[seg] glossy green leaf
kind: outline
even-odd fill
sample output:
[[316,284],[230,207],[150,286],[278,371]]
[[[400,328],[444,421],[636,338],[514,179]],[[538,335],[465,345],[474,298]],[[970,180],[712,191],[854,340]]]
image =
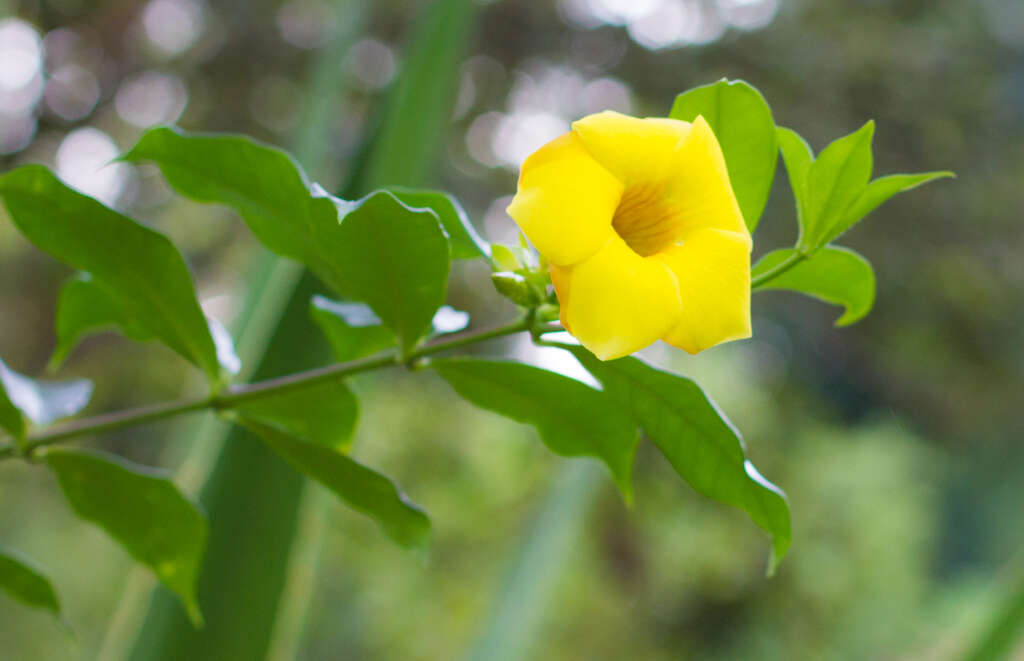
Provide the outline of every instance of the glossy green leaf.
[[73,416],[81,411],[89,403],[93,388],[92,382],[84,378],[60,382],[35,380],[13,371],[0,360],[0,426],[16,437],[24,437],[26,419],[39,426],[47,426],[62,418]]
[[223,204],[232,208],[241,216],[258,239],[272,252],[304,263],[327,284],[340,293],[344,293],[344,278],[338,261],[325,237],[336,233],[338,224],[337,200],[309,181],[297,163],[286,152],[242,136],[184,135],[171,128],[155,128],[146,132],[124,159],[132,162],[151,161],[157,164],[172,187],[180,194],[200,201]]
[[221,380],[215,344],[197,300],[189,272],[179,252],[165,236],[149,229],[64,185],[44,166],[28,165],[0,176],[0,194],[15,225],[37,247],[79,270],[86,271],[132,318],[171,348],[203,369],[212,383]]
[[748,459],[739,433],[695,382],[687,378],[656,369],[635,358],[629,357],[604,362],[599,360],[583,347],[567,347],[604,387],[607,397],[628,412],[664,455],[682,478],[701,494],[744,510],[754,522],[774,537],[771,571],[785,554],[791,541],[790,517],[787,500],[783,492],[765,479]]
[[[143,341],[154,339],[154,334],[132,317],[115,296],[99,284],[87,273],[79,273],[65,284],[58,299],[56,322],[57,345],[50,361],[51,370],[59,367],[78,343],[86,336],[114,329],[132,340]],[[241,365],[229,333],[217,320],[207,317],[211,337],[214,342],[218,363],[227,374],[237,374]]]
[[263,439],[270,448],[290,462],[303,474],[322,483],[353,508],[373,518],[395,542],[407,548],[425,549],[429,542],[430,522],[426,514],[409,500],[389,479],[335,450],[299,439],[277,427],[246,419],[244,424]]
[[381,191],[354,202],[344,204],[340,230],[333,238],[331,246],[337,261],[344,266],[347,289],[353,298],[365,302],[395,334],[404,353],[408,352],[429,332],[435,312],[444,303],[449,267],[449,243],[434,212],[410,209],[389,193]]
[[343,452],[349,449],[358,414],[358,402],[355,396],[345,384],[339,380],[321,383],[295,391],[272,395],[249,401],[233,409],[240,415],[247,419],[273,426],[301,440]]
[[591,456],[604,461],[627,502],[632,500],[632,467],[638,440],[636,426],[624,412],[612,404],[604,393],[573,379],[532,366],[512,362],[457,358],[431,361],[431,365],[463,398],[480,407],[535,427],[544,443],[555,453],[566,457]]
[[[788,270],[759,286],[758,290],[789,290],[799,292],[826,302],[844,306],[846,312],[835,322],[838,327],[852,324],[866,316],[873,306],[876,292],[876,279],[870,263],[855,251],[844,247],[828,246],[796,264]],[[752,270],[752,278],[766,272],[792,256],[796,251],[792,249],[772,251],[760,259]]]
[[4,591],[12,598],[28,606],[45,610],[59,616],[60,610],[59,601],[50,581],[31,560],[11,550],[0,547],[0,590]]
[[801,237],[806,231],[806,226],[809,217],[808,204],[808,173],[814,160],[813,153],[810,147],[802,137],[794,131],[783,127],[777,127],[776,131],[778,142],[786,168],[791,188],[794,195],[798,221]]
[[854,200],[843,215],[840,221],[831,227],[825,239],[826,243],[833,241],[876,208],[897,194],[913,189],[937,179],[955,177],[954,173],[947,171],[932,172],[915,174],[897,174],[881,177],[870,182]]
[[800,248],[813,250],[825,244],[833,229],[867,185],[871,175],[873,164],[871,144],[874,132],[874,122],[869,121],[857,131],[836,140],[826,147],[811,165],[807,175],[807,205],[804,220],[804,231],[800,239]]
[[490,258],[490,245],[481,238],[470,221],[466,212],[453,196],[445,192],[401,187],[391,187],[387,189],[406,205],[412,208],[426,208],[432,210],[438,217],[450,241],[452,259]]
[[311,316],[325,334],[331,346],[335,359],[341,363],[377,353],[395,346],[396,342],[394,334],[387,328],[381,325],[381,321],[369,306],[361,303],[345,303],[334,301],[321,296],[314,296],[311,302]]
[[748,229],[754,232],[767,201],[773,181],[778,155],[775,126],[770,108],[759,91],[744,81],[723,79],[718,82],[692,89],[677,96],[669,117],[691,122],[699,115],[703,116],[715,134],[722,149],[733,188]]
[[202,619],[196,595],[196,584],[207,537],[207,520],[200,508],[184,495],[164,473],[111,456],[89,451],[60,448],[48,450],[44,456],[46,463],[55,473],[62,490],[76,515],[100,526],[126,549],[133,558],[154,571],[162,583],[181,598],[194,624],[201,625]]

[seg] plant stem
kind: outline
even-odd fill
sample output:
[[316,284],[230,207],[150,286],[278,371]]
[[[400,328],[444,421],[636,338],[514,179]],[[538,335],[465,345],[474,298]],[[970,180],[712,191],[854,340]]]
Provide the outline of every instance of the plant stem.
[[[231,388],[218,395],[189,398],[167,402],[86,418],[29,436],[21,449],[12,444],[0,447],[0,460],[29,455],[36,449],[73,438],[125,428],[172,417],[186,413],[210,409],[223,410],[262,398],[291,392],[356,374],[405,364],[396,350],[390,350],[370,357],[313,369],[286,376]],[[532,329],[532,316],[526,315],[521,319],[493,328],[459,334],[449,339],[432,342],[417,349],[408,356],[406,363],[433,354]]]
[[766,284],[770,281],[789,270],[797,264],[807,258],[807,255],[800,251],[796,251],[784,260],[770,269],[756,276],[752,277],[751,282],[751,290],[755,289]]

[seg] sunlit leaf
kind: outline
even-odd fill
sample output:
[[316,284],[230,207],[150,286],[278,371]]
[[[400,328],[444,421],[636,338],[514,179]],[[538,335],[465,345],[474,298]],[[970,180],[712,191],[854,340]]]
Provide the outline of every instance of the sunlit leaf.
[[871,144],[874,132],[874,123],[870,120],[856,132],[838,139],[826,147],[810,166],[807,176],[807,205],[804,220],[804,231],[800,240],[800,246],[805,249],[813,250],[825,244],[832,231],[854,201],[863,191],[871,176],[873,161]]
[[744,510],[756,524],[774,537],[772,568],[785,555],[791,540],[790,519],[787,501],[783,492],[760,475],[748,459],[739,433],[695,382],[687,378],[656,369],[635,358],[629,357],[611,361],[600,361],[583,347],[566,347],[602,384],[607,397],[628,412],[669,461],[680,476],[699,493]]
[[240,415],[247,419],[273,426],[299,439],[336,450],[348,450],[358,415],[358,403],[356,397],[343,382],[337,380],[322,383],[289,392],[274,394],[245,402],[234,409]]
[[94,199],[76,192],[64,185],[45,166],[27,165],[0,176],[0,194],[15,225],[37,247],[77,269],[90,273],[94,281],[116,300],[129,316],[171,348],[203,369],[212,383],[221,380],[216,348],[205,319],[196,299],[191,277],[179,252],[167,238],[106,207]]
[[382,325],[381,321],[368,305],[361,303],[344,303],[333,301],[321,296],[314,296],[311,302],[311,316],[325,334],[331,346],[336,360],[343,362],[370,355],[393,347],[396,343],[395,334]]
[[343,265],[347,290],[353,298],[365,302],[396,335],[403,352],[409,352],[430,329],[432,320],[438,308],[444,303],[449,267],[449,244],[437,218],[433,212],[410,209],[389,193],[381,191],[357,201],[343,205],[341,226],[331,245],[336,260]]
[[72,508],[78,516],[100,526],[126,549],[133,558],[154,571],[164,585],[180,597],[194,623],[200,626],[202,619],[196,595],[196,584],[207,537],[207,520],[198,506],[181,493],[165,473],[125,461],[119,458],[88,451],[61,448],[48,450],[44,456],[46,464],[55,472],[60,486]]
[[55,615],[60,613],[59,601],[50,581],[32,561],[11,550],[0,547],[0,590],[5,592],[12,598],[28,606],[48,611]]
[[[876,291],[876,279],[870,263],[852,249],[829,245],[758,287],[759,290],[789,290],[799,292],[826,302],[844,306],[846,311],[836,322],[836,326],[847,326],[865,317],[870,311],[874,303]],[[752,278],[766,272],[791,257],[796,251],[792,249],[772,251],[759,260],[752,270]]]
[[556,454],[569,457],[582,456],[596,457],[605,463],[627,501],[632,499],[632,468],[638,437],[635,424],[601,392],[573,379],[532,366],[511,362],[457,358],[431,361],[431,366],[463,397],[475,405],[536,428],[543,442]]
[[478,234],[469,219],[465,211],[454,197],[445,192],[398,187],[392,187],[387,189],[410,208],[428,208],[435,212],[448,236],[451,246],[451,259],[469,259],[482,257],[486,259],[490,256],[490,246]]
[[703,116],[715,134],[723,151],[730,179],[746,224],[751,232],[756,228],[769,195],[778,158],[775,126],[770,107],[758,90],[741,80],[724,80],[692,89],[677,96],[669,117],[691,122],[699,115]]
[[0,425],[17,438],[25,435],[25,418],[38,426],[45,426],[51,424],[57,420],[77,414],[88,404],[93,390],[92,381],[81,379],[60,382],[35,380],[13,371],[0,360]]
[[[62,289],[57,303],[56,325],[57,345],[50,361],[50,367],[54,369],[60,366],[78,343],[87,336],[109,330],[116,331],[133,340],[146,341],[155,337],[149,329],[132,317],[115,296],[99,284],[87,273],[79,273],[68,281]],[[216,319],[206,317],[219,365],[229,374],[237,374],[241,365],[229,333]]]
[[340,265],[323,237],[337,232],[338,214],[335,200],[318,186],[309,182],[300,167],[286,152],[242,136],[184,135],[171,128],[155,128],[146,132],[124,159],[132,162],[151,161],[157,164],[172,187],[180,194],[200,201],[223,204],[232,208],[241,216],[258,239],[272,252],[304,263],[326,283],[340,293],[344,293],[344,277],[339,271]]
[[932,172],[915,174],[897,174],[881,177],[870,182],[854,200],[843,215],[840,221],[831,226],[824,242],[829,242],[837,238],[855,224],[883,203],[898,194],[918,187],[924,184],[943,178],[955,177],[954,173],[947,171]]
[[407,548],[424,549],[429,543],[430,521],[424,512],[416,506],[387,478],[333,449],[299,439],[277,427],[246,419],[244,424],[262,438],[270,448],[293,464],[301,473],[325,485],[350,506],[374,519],[394,541]]

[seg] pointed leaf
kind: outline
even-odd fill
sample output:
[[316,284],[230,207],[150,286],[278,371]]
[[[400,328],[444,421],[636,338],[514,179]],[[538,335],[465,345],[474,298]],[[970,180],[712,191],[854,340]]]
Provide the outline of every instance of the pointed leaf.
[[343,277],[339,271],[340,265],[321,236],[337,231],[338,213],[334,199],[319,187],[309,182],[298,164],[285,152],[242,136],[185,135],[171,128],[155,128],[146,132],[124,159],[132,162],[151,161],[157,164],[172,187],[180,194],[200,201],[223,204],[232,208],[242,217],[257,238],[271,251],[305,264],[327,284],[340,293],[344,293]]
[[955,177],[955,174],[949,171],[932,172],[915,174],[897,174],[881,177],[870,182],[853,202],[844,214],[841,221],[832,226],[824,242],[830,242],[837,238],[879,206],[896,195],[935,180],[943,178]]
[[11,550],[0,547],[0,589],[6,592],[10,597],[30,607],[46,610],[58,616],[60,612],[59,601],[50,581],[31,560]]
[[233,409],[245,418],[276,427],[301,440],[336,450],[345,451],[349,449],[358,414],[358,403],[355,396],[342,381],[329,381],[294,391],[271,395],[248,401]]
[[423,550],[429,543],[430,521],[424,512],[410,501],[388,478],[364,466],[335,450],[299,439],[279,428],[243,418],[244,425],[261,437],[272,450],[293,464],[298,471],[326,486],[349,505],[374,519],[393,540],[404,547]]
[[392,187],[387,189],[406,205],[412,208],[428,208],[436,214],[448,236],[451,244],[451,258],[456,259],[490,258],[490,248],[488,243],[479,236],[462,207],[454,197],[445,192],[398,187]]
[[806,231],[801,237],[801,247],[812,251],[825,244],[830,233],[856,198],[861,194],[870,179],[873,163],[871,144],[874,132],[874,121],[869,121],[857,131],[836,140],[826,147],[809,168],[807,183],[807,213],[804,219]]
[[0,176],[0,194],[15,225],[37,247],[77,269],[90,273],[97,285],[118,301],[127,314],[174,350],[204,370],[212,383],[220,380],[220,373],[215,346],[205,319],[198,304],[189,272],[179,252],[165,236],[149,229],[64,185],[45,167],[30,164]]
[[791,540],[789,508],[784,493],[760,475],[746,456],[740,435],[698,385],[690,379],[656,369],[633,357],[603,362],[581,346],[567,347],[588,370],[602,383],[608,398],[630,413],[634,422],[642,428],[681,476],[699,493],[744,510],[754,522],[774,537],[772,568],[785,555]]
[[677,96],[669,117],[691,122],[699,115],[703,116],[713,131],[721,146],[733,188],[748,229],[754,232],[768,199],[778,158],[775,127],[770,108],[758,90],[741,80],[723,80],[692,89]]
[[[25,418],[37,425],[44,426],[51,424],[57,420],[77,414],[88,404],[93,390],[91,381],[84,379],[58,382],[35,380],[20,374],[8,368],[0,360],[0,425],[16,437],[22,437],[25,431],[24,424]],[[16,419],[11,408],[19,413]]]
[[[873,306],[876,292],[876,279],[870,263],[852,249],[829,245],[760,286],[758,290],[788,290],[800,292],[826,302],[845,306],[845,313],[835,322],[838,327],[852,324],[866,316]],[[793,249],[772,251],[759,260],[752,270],[753,277],[769,270],[795,253]]]
[[801,236],[807,231],[806,226],[809,218],[808,203],[808,174],[814,158],[811,148],[801,136],[794,131],[783,127],[777,127],[776,132],[779,144],[795,200],[797,215]]
[[94,452],[61,448],[48,450],[44,456],[46,463],[55,473],[62,490],[76,515],[100,526],[127,550],[134,559],[153,570],[164,585],[180,597],[195,625],[201,625],[202,619],[196,595],[196,584],[207,537],[207,521],[199,506],[183,495],[165,473],[125,461],[119,458]]
[[366,302],[398,338],[403,354],[408,353],[429,330],[435,313],[444,302],[449,268],[449,247],[447,239],[435,214],[431,211],[410,209],[389,193],[380,190],[356,202],[343,203],[341,228],[332,238],[331,248],[336,260],[344,266],[347,290],[353,298]]
[[638,440],[636,426],[624,412],[610,402],[605,394],[573,379],[528,365],[510,362],[458,358],[431,361],[431,366],[463,397],[477,406],[535,427],[544,443],[555,453],[566,457],[587,456],[596,457],[605,463],[628,503],[632,498],[632,467]]

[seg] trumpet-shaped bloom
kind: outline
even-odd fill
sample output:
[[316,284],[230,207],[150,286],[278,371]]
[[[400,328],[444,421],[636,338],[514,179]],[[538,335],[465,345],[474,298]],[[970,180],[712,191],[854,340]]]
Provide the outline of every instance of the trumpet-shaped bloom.
[[639,119],[607,111],[575,121],[572,130],[540,148],[523,162],[517,192],[507,211],[551,266],[552,280],[561,305],[561,320],[566,329],[599,358],[606,360],[628,355],[660,339],[693,354],[719,343],[750,336],[750,262],[751,240],[730,184],[721,149],[710,127],[701,116],[692,123],[662,118]]

